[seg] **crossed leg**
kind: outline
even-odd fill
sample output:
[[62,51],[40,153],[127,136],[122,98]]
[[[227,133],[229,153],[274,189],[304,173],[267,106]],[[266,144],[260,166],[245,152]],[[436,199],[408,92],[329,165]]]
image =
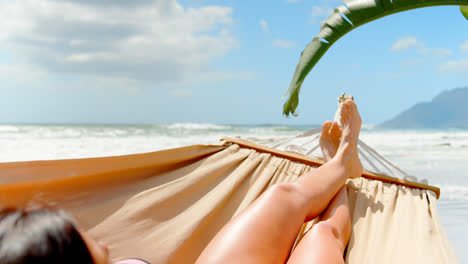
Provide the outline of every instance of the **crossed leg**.
[[[327,207],[332,199],[344,185],[348,177],[354,178],[362,175],[362,167],[357,152],[357,142],[361,124],[361,119],[353,101],[347,101],[343,106],[341,113],[342,133],[336,153],[331,160],[309,174],[302,176],[292,183],[283,183],[272,186],[244,211],[234,218],[225,226],[218,233],[201,254],[196,263],[284,263],[288,260],[294,241],[304,222],[318,217]],[[329,214],[326,213],[322,216],[324,220],[333,218],[336,213],[343,210],[331,210]]]
[[[295,248],[287,263],[289,264],[335,263],[344,263],[343,254],[348,243],[351,231],[351,222],[346,186],[343,186],[330,203],[328,207],[320,217],[318,222],[308,231]],[[341,130],[336,123],[326,122],[322,127],[322,134],[320,140],[320,144],[325,162],[328,162],[331,158],[335,156],[339,143],[339,138],[341,135]]]

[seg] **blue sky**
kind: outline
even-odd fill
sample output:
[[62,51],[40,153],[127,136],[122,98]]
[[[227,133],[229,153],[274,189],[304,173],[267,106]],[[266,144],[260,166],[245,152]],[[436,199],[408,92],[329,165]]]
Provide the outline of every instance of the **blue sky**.
[[427,101],[444,90],[468,86],[468,23],[457,7],[433,7],[396,14],[368,24],[356,29],[338,41],[319,62],[303,84],[298,117],[287,119],[282,115],[283,96],[287,89],[302,50],[319,31],[320,23],[341,2],[333,0],[279,0],[275,1],[175,0],[96,1],[86,0],[13,0],[0,2],[0,15],[4,21],[0,26],[0,123],[68,123],[151,124],[185,122],[236,124],[317,124],[333,117],[337,98],[343,91],[355,95],[364,123],[379,124],[420,101]]

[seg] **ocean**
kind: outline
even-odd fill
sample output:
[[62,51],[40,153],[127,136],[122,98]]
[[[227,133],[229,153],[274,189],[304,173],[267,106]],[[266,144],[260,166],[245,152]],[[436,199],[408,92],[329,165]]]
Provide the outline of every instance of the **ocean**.
[[[155,151],[196,144],[208,144],[217,143],[222,136],[232,137],[239,136],[244,137],[268,138],[293,136],[315,127],[313,126],[249,125],[229,125],[186,123],[176,123],[174,124],[148,125],[42,125],[0,125],[0,162],[64,159],[121,155]],[[443,130],[378,130],[368,126],[363,126],[360,138],[393,163],[411,175],[428,180],[430,184],[441,188],[441,195],[438,205],[440,215],[448,236],[453,245],[461,263],[468,263],[468,252],[464,249],[468,241],[468,130],[447,129]]]

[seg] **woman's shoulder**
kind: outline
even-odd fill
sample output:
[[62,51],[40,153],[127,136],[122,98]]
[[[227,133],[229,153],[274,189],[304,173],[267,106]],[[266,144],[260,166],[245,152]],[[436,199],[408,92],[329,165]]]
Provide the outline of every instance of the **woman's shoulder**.
[[145,261],[141,259],[133,258],[129,259],[127,259],[115,262],[112,264],[150,264],[150,263]]

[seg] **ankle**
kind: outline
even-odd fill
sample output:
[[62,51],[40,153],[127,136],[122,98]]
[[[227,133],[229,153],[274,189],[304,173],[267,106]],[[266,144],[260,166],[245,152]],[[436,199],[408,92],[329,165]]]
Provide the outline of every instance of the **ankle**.
[[363,172],[363,168],[358,155],[356,151],[353,155],[348,151],[346,149],[342,149],[340,152],[340,149],[332,160],[339,167],[344,169],[346,174],[348,175],[348,178],[355,178],[361,176]]

